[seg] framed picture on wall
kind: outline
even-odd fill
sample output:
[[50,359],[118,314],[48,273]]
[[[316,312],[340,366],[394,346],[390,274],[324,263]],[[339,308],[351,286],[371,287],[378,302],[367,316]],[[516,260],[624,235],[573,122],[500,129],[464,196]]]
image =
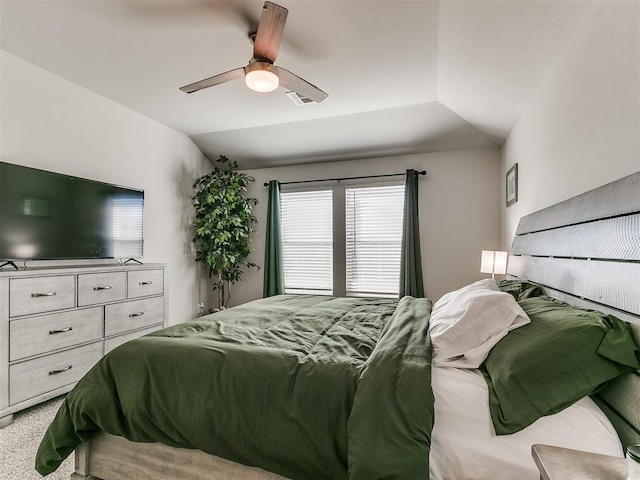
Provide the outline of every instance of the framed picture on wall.
[[507,171],[506,176],[506,205],[507,207],[517,202],[518,198],[518,164],[516,163]]

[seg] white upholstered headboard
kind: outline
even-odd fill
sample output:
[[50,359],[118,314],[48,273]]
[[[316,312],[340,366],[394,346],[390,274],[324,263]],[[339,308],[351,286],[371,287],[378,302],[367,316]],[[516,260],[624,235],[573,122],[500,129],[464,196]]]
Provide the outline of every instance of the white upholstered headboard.
[[[508,266],[508,275],[512,278],[519,278],[541,285],[549,295],[579,306],[609,313],[629,322],[634,326],[637,341],[640,346],[640,172],[634,174],[521,218],[511,249]],[[640,374],[636,372],[621,376],[593,397],[610,418],[625,445],[640,442]]]

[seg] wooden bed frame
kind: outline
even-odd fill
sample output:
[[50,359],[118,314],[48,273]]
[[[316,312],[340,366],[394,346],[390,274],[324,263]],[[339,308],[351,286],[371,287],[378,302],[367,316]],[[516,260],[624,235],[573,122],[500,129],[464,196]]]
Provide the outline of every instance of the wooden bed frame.
[[[508,269],[509,276],[541,284],[550,295],[576,305],[611,313],[633,324],[640,343],[640,172],[522,218],[513,242]],[[260,469],[248,467],[194,450],[174,448],[158,444],[133,443],[121,438],[102,433],[76,449],[76,468],[70,479],[135,480],[215,479],[220,480],[245,479],[270,480],[283,478]],[[635,372],[620,377],[595,396],[595,400],[612,421],[624,445],[640,442],[640,374]]]
[[[542,285],[549,295],[574,305],[610,313],[633,324],[636,340],[640,346],[640,172],[626,177],[522,218],[515,235],[508,264],[508,274],[512,277],[523,279]],[[640,372],[635,372],[621,376],[595,395],[594,399],[611,420],[624,446],[640,442]]]
[[171,447],[157,443],[135,443],[122,438],[101,432],[88,442],[78,447],[75,453],[75,472],[71,476],[71,480],[99,480],[212,480],[286,480],[282,477],[262,469],[249,467],[196,450]]

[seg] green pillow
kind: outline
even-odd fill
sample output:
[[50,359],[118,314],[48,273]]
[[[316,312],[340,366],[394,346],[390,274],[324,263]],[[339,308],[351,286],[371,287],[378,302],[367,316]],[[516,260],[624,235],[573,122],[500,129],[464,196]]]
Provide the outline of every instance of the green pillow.
[[482,368],[489,390],[489,403],[493,425],[498,435],[515,433],[531,424],[540,417],[558,412],[599,389],[608,381],[624,373],[640,368],[640,354],[628,324],[612,316],[573,307],[565,303],[546,296],[525,299],[519,303],[530,318],[532,322],[510,332],[490,352]]
[[511,294],[515,299],[517,301],[523,300],[527,298],[540,296],[544,295],[542,288],[538,285],[519,280],[503,280],[498,284],[498,288],[502,291]]

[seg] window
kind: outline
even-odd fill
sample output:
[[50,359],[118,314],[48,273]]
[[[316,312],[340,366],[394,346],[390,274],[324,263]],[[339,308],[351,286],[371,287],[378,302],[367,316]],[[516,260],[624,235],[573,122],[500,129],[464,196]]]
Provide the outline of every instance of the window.
[[283,261],[285,293],[292,293],[333,294],[333,207],[332,190],[326,190],[295,192],[282,192],[280,197],[282,226]]
[[397,297],[399,290],[404,194],[404,185],[376,187],[346,188],[346,292],[348,296],[390,296]]
[[310,293],[343,296],[379,296],[398,297],[404,196],[404,185],[368,186],[346,186],[339,184],[330,189],[281,193],[281,207],[284,275],[285,279],[285,293]]

